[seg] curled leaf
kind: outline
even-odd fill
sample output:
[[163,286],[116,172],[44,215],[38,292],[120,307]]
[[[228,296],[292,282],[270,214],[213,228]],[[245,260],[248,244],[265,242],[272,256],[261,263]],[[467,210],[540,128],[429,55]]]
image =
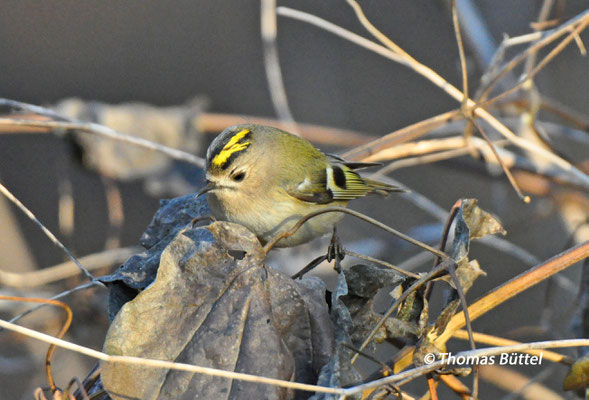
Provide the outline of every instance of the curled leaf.
[[[351,315],[342,298],[349,293],[345,272],[343,270],[339,275],[336,288],[332,295],[332,305],[330,313],[332,323],[334,327],[335,349],[333,355],[327,364],[325,364],[321,370],[317,384],[322,386],[337,387],[342,387],[359,381],[361,377],[359,373],[352,367],[351,360],[353,353],[351,349],[342,344],[351,344],[350,333],[351,335],[354,325]],[[336,400],[338,396],[322,393],[317,393],[310,398],[313,400]]]
[[501,234],[505,236],[506,232],[499,221],[489,213],[480,208],[477,204],[479,200],[475,199],[463,199],[461,208],[462,216],[468,226],[470,233],[470,240],[476,240],[490,234]]
[[[162,253],[156,280],[133,300],[125,304],[115,318],[107,334],[104,349],[109,354],[134,356],[179,362],[287,380],[315,383],[319,370],[331,355],[333,345],[322,285],[314,281],[301,286],[282,274],[263,265],[265,255],[256,237],[240,225],[217,222],[206,227],[185,229],[179,232]],[[253,398],[286,399],[295,397],[296,393],[278,387],[174,370],[159,369],[127,364],[105,363],[101,374],[104,386],[113,399],[131,398],[152,399],[193,399],[197,394],[203,398]]]
[[[146,248],[145,252],[131,256],[118,270],[111,274],[100,278],[101,281],[109,286],[109,318],[112,320],[123,304],[135,297],[139,291],[144,289],[154,281],[160,262],[162,252],[180,231],[192,225],[192,220],[204,218],[211,213],[204,197],[196,199],[194,194],[168,200],[160,200],[161,207],[154,216],[150,224],[140,239],[140,243]],[[203,237],[199,240],[208,240]]]
[[478,207],[476,199],[462,199],[460,207],[456,215],[455,222],[454,240],[452,254],[452,258],[457,262],[467,256],[469,251],[470,240],[474,240],[479,239],[489,234],[505,234],[506,232],[497,219],[487,212]]

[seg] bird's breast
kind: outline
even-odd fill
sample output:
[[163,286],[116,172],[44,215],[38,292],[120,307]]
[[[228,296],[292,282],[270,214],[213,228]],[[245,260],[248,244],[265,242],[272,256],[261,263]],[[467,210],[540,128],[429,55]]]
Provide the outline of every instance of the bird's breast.
[[[318,204],[303,202],[291,197],[287,194],[274,192],[262,194],[242,194],[237,196],[227,193],[225,197],[215,193],[207,197],[213,215],[218,219],[240,224],[244,226],[254,233],[263,244],[273,239],[277,234],[290,229],[303,217],[313,212],[319,211],[331,206],[344,206],[348,203],[342,201],[329,204]],[[307,242],[331,232],[336,223],[343,219],[343,213],[329,212],[312,218],[306,222],[295,234],[278,242],[276,247],[290,247]]]

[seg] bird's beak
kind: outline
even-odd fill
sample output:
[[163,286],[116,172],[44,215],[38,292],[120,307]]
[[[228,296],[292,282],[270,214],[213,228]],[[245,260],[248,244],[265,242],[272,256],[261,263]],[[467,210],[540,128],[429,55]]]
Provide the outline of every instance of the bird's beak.
[[206,193],[216,188],[216,184],[214,182],[210,182],[210,181],[197,193],[195,198],[197,198]]

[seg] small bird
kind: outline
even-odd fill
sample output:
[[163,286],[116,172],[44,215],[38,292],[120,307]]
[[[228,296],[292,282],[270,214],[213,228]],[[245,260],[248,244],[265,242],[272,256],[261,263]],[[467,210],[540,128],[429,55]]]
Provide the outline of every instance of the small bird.
[[[270,241],[279,233],[289,229],[301,218],[310,213],[333,206],[346,206],[348,201],[374,193],[382,195],[403,190],[397,187],[361,177],[355,170],[379,164],[348,162],[339,157],[321,152],[305,139],[273,127],[250,124],[243,124],[227,128],[216,137],[208,148],[206,158],[206,185],[196,197],[206,193],[208,203],[214,217],[218,220],[233,222],[243,225],[255,234],[263,245]],[[277,242],[275,247],[293,247],[333,231],[334,225],[344,217],[342,212],[329,212],[310,219],[293,235]]]

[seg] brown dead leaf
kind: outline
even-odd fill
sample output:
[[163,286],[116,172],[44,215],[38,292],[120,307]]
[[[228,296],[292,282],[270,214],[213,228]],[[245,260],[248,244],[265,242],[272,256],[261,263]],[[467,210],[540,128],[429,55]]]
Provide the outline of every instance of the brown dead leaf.
[[[109,329],[104,347],[106,353],[180,362],[281,379],[315,383],[319,369],[329,359],[333,346],[326,305],[321,303],[323,287],[316,282],[300,286],[289,278],[263,265],[265,255],[256,237],[240,225],[217,222],[206,227],[182,229],[163,251],[155,282],[122,308]],[[193,399],[197,393],[201,398],[227,399],[248,399],[252,398],[285,399],[294,397],[295,393],[277,387],[179,371],[150,368],[135,365],[104,363],[101,380],[113,399],[131,398],[150,399]]]

